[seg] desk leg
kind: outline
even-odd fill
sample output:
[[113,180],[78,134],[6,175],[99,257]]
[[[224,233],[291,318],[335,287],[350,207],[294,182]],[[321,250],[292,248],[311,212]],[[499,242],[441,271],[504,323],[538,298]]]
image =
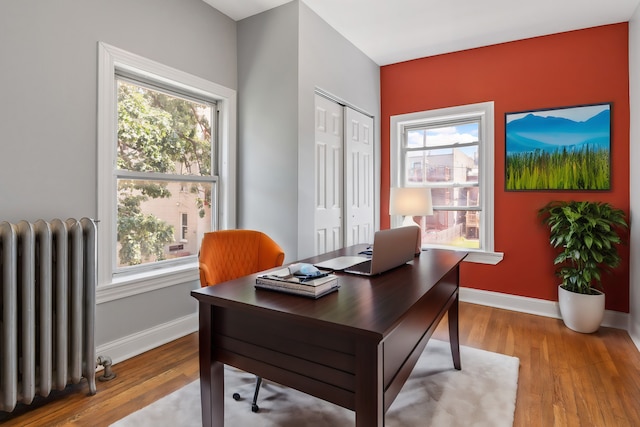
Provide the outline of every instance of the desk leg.
[[355,409],[356,427],[384,427],[384,389],[383,382],[384,378],[382,364],[383,359],[382,350],[382,345],[374,343],[358,341],[356,344],[356,376]]
[[213,308],[210,304],[199,303],[199,357],[202,422],[203,427],[224,427],[224,364],[213,360],[212,323],[211,325]]
[[450,343],[454,366],[456,370],[461,370],[461,363],[459,343],[459,293],[456,291],[455,299],[448,310],[448,319]]

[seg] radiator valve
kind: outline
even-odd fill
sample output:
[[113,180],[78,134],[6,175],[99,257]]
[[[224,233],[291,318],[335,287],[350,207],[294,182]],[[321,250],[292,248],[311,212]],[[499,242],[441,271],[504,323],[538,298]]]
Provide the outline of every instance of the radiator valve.
[[112,361],[110,357],[106,356],[99,356],[97,362],[98,365],[102,365],[104,368],[103,375],[98,378],[101,381],[108,381],[114,379],[117,375],[111,370],[112,365]]

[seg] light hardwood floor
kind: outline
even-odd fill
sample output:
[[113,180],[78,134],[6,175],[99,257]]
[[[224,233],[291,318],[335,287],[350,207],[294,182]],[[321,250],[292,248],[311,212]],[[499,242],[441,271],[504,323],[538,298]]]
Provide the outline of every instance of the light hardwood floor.
[[[558,320],[466,303],[460,303],[460,338],[463,345],[514,356],[520,358],[520,369],[514,427],[549,426],[586,426],[611,427],[640,426],[640,354],[626,332],[618,329],[602,328],[597,333],[588,335],[572,332]],[[117,378],[108,382],[97,382],[97,395],[87,397],[88,386],[84,384],[41,406],[0,421],[3,426],[106,426],[198,378],[198,353],[197,334],[192,334],[114,366]],[[447,340],[446,319],[437,329],[434,338]]]

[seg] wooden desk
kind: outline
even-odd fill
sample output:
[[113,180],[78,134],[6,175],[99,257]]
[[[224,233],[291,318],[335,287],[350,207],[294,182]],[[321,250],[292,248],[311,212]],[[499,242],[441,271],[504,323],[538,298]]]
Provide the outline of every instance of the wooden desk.
[[[461,369],[458,334],[458,311],[459,265],[467,253],[442,250],[427,250],[408,264],[372,278],[339,273],[341,289],[317,300],[254,288],[256,274],[191,292],[199,302],[200,376],[203,426],[224,426],[224,363],[355,411],[357,427],[384,426],[384,415],[409,376],[428,341],[444,314],[448,312],[450,342],[455,369]],[[359,245],[304,260],[313,263],[341,255],[354,255],[365,246]]]

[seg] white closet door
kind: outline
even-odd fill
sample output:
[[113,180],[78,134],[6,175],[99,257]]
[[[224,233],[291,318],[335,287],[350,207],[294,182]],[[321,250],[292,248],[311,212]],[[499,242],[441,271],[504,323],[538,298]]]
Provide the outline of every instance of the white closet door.
[[316,253],[320,254],[343,247],[343,220],[342,216],[343,196],[343,139],[344,115],[342,106],[316,94],[315,99],[315,174],[316,172],[314,235]]
[[375,207],[374,198],[374,173],[373,118],[345,106],[345,163],[344,167],[345,211],[344,219],[345,241],[346,246],[362,243],[369,243],[373,242],[374,222],[374,211]]

